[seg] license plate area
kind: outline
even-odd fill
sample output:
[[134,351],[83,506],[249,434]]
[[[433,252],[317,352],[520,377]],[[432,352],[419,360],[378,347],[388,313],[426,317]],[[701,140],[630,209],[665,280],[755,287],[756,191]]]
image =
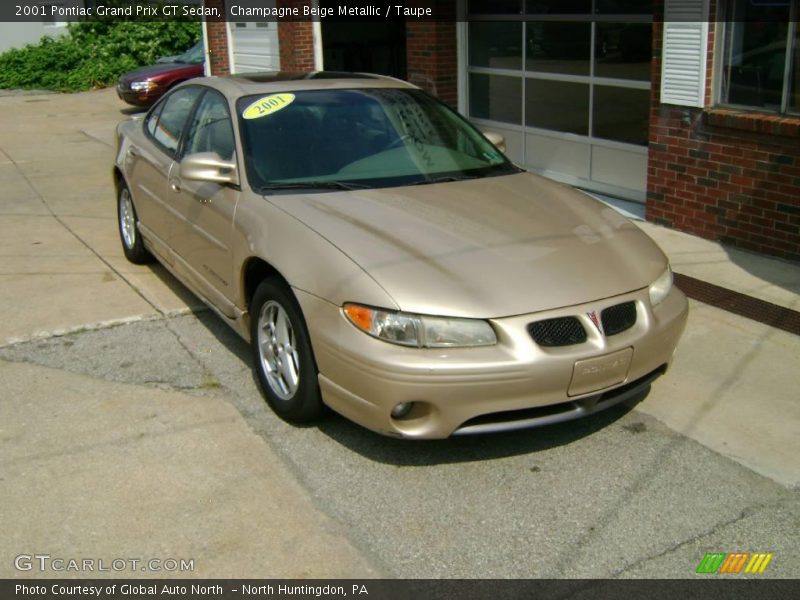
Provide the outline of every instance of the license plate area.
[[574,365],[572,377],[568,392],[568,396],[575,396],[597,391],[625,381],[628,373],[634,349],[630,347],[613,353],[593,358],[576,361]]

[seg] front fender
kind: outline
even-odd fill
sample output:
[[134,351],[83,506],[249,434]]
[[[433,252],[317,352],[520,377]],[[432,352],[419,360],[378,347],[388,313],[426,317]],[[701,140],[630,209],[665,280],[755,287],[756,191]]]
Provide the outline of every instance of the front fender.
[[233,259],[240,272],[240,286],[237,303],[242,310],[247,310],[247,300],[244,282],[244,267],[250,258],[257,257],[265,261],[283,277],[291,287],[315,296],[338,306],[348,301],[353,301],[393,309],[400,309],[393,298],[370,276],[349,257],[317,232],[273,204],[265,197],[245,192],[237,206],[234,218],[234,230]]

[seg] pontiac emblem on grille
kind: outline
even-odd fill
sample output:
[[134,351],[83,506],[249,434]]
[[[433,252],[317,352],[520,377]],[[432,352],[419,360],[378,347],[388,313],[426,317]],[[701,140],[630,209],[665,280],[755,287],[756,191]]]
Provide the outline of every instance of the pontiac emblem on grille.
[[595,326],[600,333],[603,334],[603,331],[601,323],[597,315],[596,311],[592,311],[586,313],[589,318]]

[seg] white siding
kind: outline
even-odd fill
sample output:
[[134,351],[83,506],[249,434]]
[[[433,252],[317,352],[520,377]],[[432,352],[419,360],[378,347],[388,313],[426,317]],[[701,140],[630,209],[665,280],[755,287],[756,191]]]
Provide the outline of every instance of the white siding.
[[665,0],[661,82],[661,103],[685,106],[704,107],[708,34],[708,0]]
[[58,37],[65,35],[67,31],[66,23],[22,22],[0,22],[0,53],[4,52],[13,48],[20,48],[28,44],[37,44],[43,36]]

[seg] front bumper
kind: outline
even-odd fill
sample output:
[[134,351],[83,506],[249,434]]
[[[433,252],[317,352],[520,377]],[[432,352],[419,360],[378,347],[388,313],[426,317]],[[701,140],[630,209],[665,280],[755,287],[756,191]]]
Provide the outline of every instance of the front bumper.
[[118,84],[116,88],[118,97],[125,102],[131,105],[144,108],[153,105],[163,94],[163,90],[157,88],[151,91],[135,91],[128,89],[124,85]]
[[[440,349],[421,349],[398,346],[367,336],[349,323],[340,308],[296,289],[296,293],[306,318],[319,371],[319,380],[324,402],[339,413],[369,429],[395,437],[434,438],[517,429],[568,420],[595,413],[637,394],[667,369],[689,314],[686,298],[676,287],[654,311],[650,306],[647,288],[598,302],[538,313],[492,320],[499,342],[492,347]],[[526,330],[530,322],[573,315],[581,319],[588,336],[585,342],[569,346],[545,348],[537,345]],[[607,338],[592,326],[586,314],[629,301],[636,302],[637,324],[625,331]],[[597,371],[618,369],[612,385],[576,386],[577,366],[589,363]],[[415,402],[414,408],[405,419],[393,419],[390,412],[398,403]],[[613,357],[624,357],[624,364]]]

